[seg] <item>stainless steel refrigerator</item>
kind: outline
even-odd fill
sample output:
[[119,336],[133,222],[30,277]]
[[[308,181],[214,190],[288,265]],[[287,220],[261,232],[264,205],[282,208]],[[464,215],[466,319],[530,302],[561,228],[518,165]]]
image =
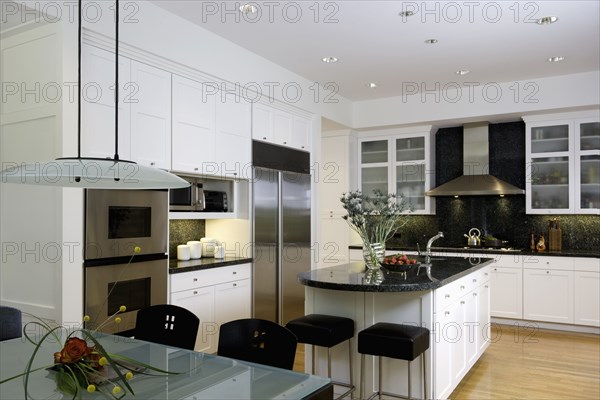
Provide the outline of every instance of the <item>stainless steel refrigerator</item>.
[[283,325],[292,319],[304,315],[304,286],[297,282],[297,273],[311,270],[311,220],[310,216],[311,188],[311,176],[305,173],[284,171],[267,168],[255,167],[253,187],[254,245],[253,307],[254,317],[273,321]]

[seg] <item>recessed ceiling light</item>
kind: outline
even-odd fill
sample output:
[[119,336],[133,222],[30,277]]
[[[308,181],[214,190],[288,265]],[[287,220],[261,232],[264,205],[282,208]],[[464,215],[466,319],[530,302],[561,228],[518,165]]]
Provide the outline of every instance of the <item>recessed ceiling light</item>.
[[466,74],[470,73],[470,70],[459,70],[455,72],[458,75],[466,75]]
[[338,58],[334,57],[324,57],[322,60],[323,62],[328,63],[336,63],[338,60]]
[[407,11],[403,11],[399,13],[399,16],[403,17],[407,17],[415,15],[414,14],[414,12],[409,10]]
[[559,62],[564,60],[566,58],[562,56],[555,56],[547,59],[548,62]]
[[377,84],[373,82],[371,82],[366,85],[370,88],[376,88],[377,86]]
[[429,39],[425,40],[425,43],[428,44],[434,44],[438,43],[438,40],[433,38],[431,39]]
[[543,25],[555,23],[558,19],[557,17],[553,16],[548,16],[537,19],[537,23],[540,25]]
[[257,8],[255,5],[251,4],[245,4],[241,6],[240,5],[239,9],[241,13],[248,14],[254,14],[257,12]]

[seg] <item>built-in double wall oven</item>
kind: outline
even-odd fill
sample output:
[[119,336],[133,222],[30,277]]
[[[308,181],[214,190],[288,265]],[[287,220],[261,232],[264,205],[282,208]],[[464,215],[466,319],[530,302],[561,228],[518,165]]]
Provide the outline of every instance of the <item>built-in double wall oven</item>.
[[[135,320],[138,310],[152,305],[167,303],[168,298],[167,289],[168,267],[167,250],[169,193],[165,190],[111,190],[90,189],[86,190],[85,222],[85,248],[84,252],[85,280],[85,313],[91,317],[86,327],[94,329],[118,311],[123,304],[127,311],[120,313],[121,323],[117,325],[112,320],[98,329],[104,332],[128,334],[135,326]],[[142,250],[135,254],[136,246]]]

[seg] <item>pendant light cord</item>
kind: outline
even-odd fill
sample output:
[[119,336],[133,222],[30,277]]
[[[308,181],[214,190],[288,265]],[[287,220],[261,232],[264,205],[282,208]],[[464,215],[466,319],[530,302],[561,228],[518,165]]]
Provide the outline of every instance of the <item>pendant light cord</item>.
[[82,0],[79,0],[79,6],[78,29],[78,108],[77,131],[77,158],[81,158],[81,117],[82,85],[82,23]]
[[114,158],[117,162],[119,160],[118,147],[118,132],[119,128],[118,125],[119,103],[119,40],[119,5],[118,0],[115,0],[115,153]]

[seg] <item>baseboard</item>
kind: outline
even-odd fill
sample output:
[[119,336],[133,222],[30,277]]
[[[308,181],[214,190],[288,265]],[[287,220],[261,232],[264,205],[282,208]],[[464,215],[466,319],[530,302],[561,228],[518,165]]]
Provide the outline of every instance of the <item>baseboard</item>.
[[495,324],[516,326],[530,330],[534,328],[563,331],[582,333],[600,334],[600,327],[566,324],[544,322],[538,321],[524,320],[504,318],[492,317],[491,322]]

